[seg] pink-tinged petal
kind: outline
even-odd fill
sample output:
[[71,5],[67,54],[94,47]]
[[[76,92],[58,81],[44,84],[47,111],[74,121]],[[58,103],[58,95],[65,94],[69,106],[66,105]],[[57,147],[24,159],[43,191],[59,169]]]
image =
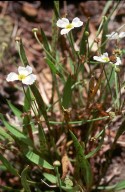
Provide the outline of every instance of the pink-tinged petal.
[[67,29],[62,29],[60,33],[61,33],[61,35],[67,34],[69,31],[73,29],[74,28],[69,28]]
[[6,80],[9,82],[13,81],[18,80],[18,75],[16,73],[12,72],[9,74],[8,73]]
[[76,27],[81,27],[83,24],[82,20],[81,22],[80,19],[77,17],[73,19],[72,22],[73,26]]
[[61,28],[65,28],[69,23],[69,20],[66,18],[61,18],[63,19],[59,19],[56,24],[57,24],[57,26]]
[[32,74],[29,75],[24,79],[22,81],[23,84],[29,85],[33,84],[36,80],[36,75]]
[[125,36],[125,32],[121,32],[119,35],[119,38],[124,38]]

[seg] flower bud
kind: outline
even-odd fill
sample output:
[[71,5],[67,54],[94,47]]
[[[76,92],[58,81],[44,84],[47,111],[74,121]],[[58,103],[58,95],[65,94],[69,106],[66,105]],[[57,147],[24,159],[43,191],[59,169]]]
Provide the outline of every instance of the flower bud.
[[115,67],[115,72],[120,72],[120,69],[117,67]]
[[109,113],[110,118],[112,119],[116,117],[115,112],[111,111]]
[[60,161],[56,160],[55,162],[54,160],[53,166],[58,167],[61,165]]
[[18,35],[15,39],[15,41],[19,42],[21,39]]
[[85,36],[89,37],[87,36],[89,36],[89,32],[87,31],[85,31]]
[[38,32],[38,28],[34,28],[33,27],[32,32]]

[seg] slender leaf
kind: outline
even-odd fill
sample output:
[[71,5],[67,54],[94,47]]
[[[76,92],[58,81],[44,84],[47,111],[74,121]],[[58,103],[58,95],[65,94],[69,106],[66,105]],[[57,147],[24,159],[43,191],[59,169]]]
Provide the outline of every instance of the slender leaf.
[[54,12],[57,20],[58,19],[60,18],[59,7],[59,1],[53,1],[54,5]]
[[28,59],[27,58],[25,54],[25,52],[22,41],[20,41],[19,46],[19,52],[20,58],[22,62],[24,65],[25,66],[29,65]]
[[38,155],[32,151],[30,150],[26,151],[28,152],[24,152],[26,157],[32,162],[37,165],[38,165],[47,169],[54,169],[52,165],[50,165],[47,161],[43,159]]
[[73,187],[61,186],[62,189],[66,192],[75,192],[79,191],[79,187],[75,186],[77,187]]
[[21,192],[21,189],[13,189],[13,188],[8,186],[4,186],[0,185],[0,189],[3,189],[4,191],[11,192]]
[[120,136],[122,135],[125,130],[125,121],[123,121],[117,132],[116,137],[115,135],[115,140],[114,140],[113,144],[114,146]]
[[120,190],[125,189],[125,178],[124,180],[117,183],[115,187],[115,191],[119,191]]
[[14,114],[16,116],[20,119],[23,119],[21,117],[22,113],[19,109],[12,104],[8,99],[7,102],[10,108]]
[[56,176],[53,175],[48,173],[43,173],[43,175],[46,179],[52,183],[56,183],[55,184],[57,183],[57,180]]
[[72,94],[72,89],[71,88],[74,82],[74,81],[71,75],[69,75],[69,76],[66,83],[65,84],[63,92],[63,95],[62,104],[64,108],[68,108],[70,106]]
[[4,165],[7,169],[9,171],[14,175],[19,176],[17,171],[10,163],[0,152],[0,160]]
[[28,114],[24,116],[23,121],[23,132],[26,136],[27,135],[31,132],[32,134],[32,128],[30,123],[31,121],[31,115],[27,113],[29,112],[27,111],[30,111],[32,103],[31,92],[29,87],[28,87],[25,93],[24,104],[23,108],[24,114],[25,112]]
[[42,31],[42,27],[41,30],[42,42],[45,49],[50,53],[51,53],[50,46],[48,42],[47,38],[43,30]]
[[39,91],[35,85],[31,85],[30,87],[35,98],[36,98],[36,102],[37,102],[39,109],[39,113],[40,111],[41,115],[43,115],[44,118],[48,127],[50,127],[49,124],[48,118],[46,110],[46,107],[41,95]]
[[79,174],[82,178],[80,179],[84,179],[84,180],[86,184],[87,189],[89,189],[91,187],[93,178],[92,177],[92,173],[89,162],[88,161],[85,157],[85,153],[84,155],[82,147],[74,134],[70,131],[71,136],[73,140],[76,152],[76,157],[78,164],[77,164],[79,172]]
[[38,126],[38,130],[39,134],[38,133],[40,144],[40,149],[41,153],[43,156],[48,154],[48,146],[45,133],[43,128],[42,125],[39,124]]
[[31,192],[29,185],[27,181],[27,173],[29,166],[28,166],[22,171],[21,176],[21,182],[26,192]]
[[57,69],[53,62],[48,58],[44,59],[46,60],[46,62],[49,66],[49,67],[54,74],[58,73]]
[[101,53],[104,53],[106,44],[106,39],[107,39],[106,35],[108,34],[108,25],[109,19],[108,21],[106,17],[104,17],[103,27],[103,31],[101,41],[101,46],[102,44],[101,49]]
[[99,144],[96,148],[85,156],[85,158],[89,158],[94,156],[101,148],[101,146],[102,146],[104,141],[105,131],[103,129],[102,134],[102,136]]
[[31,92],[29,87],[27,87],[26,94],[24,100],[24,112],[28,112],[26,111],[30,110],[32,102]]
[[9,124],[4,118],[2,114],[0,114],[0,118],[1,118],[4,124],[11,134],[12,137],[15,138],[16,138],[22,142],[28,145],[29,146],[33,146],[33,145],[32,141],[28,138],[20,131],[15,127]]
[[88,19],[83,32],[82,38],[80,44],[80,55],[86,55],[87,50],[87,46],[86,43],[87,45],[88,35],[87,37],[86,32],[90,31],[89,30],[89,19]]
[[5,139],[7,139],[12,142],[13,141],[14,141],[12,137],[7,133],[6,134],[5,128],[4,130],[1,126],[0,129],[0,135]]
[[52,47],[52,54],[55,59],[56,56],[57,49],[58,39],[58,32],[56,23],[57,19],[57,13],[59,13],[59,1],[54,1],[54,10],[52,20],[52,38],[53,36],[51,45]]

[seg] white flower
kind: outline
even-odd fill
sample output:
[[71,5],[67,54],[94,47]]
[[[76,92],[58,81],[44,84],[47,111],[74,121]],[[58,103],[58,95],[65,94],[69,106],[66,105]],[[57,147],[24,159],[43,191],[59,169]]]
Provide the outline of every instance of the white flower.
[[[104,53],[100,56],[94,56],[93,59],[99,62],[105,63],[110,62],[108,63],[113,63],[110,59],[107,52],[105,53]],[[114,65],[118,65],[122,64],[121,59],[118,57],[116,57],[116,63],[115,61]]]
[[66,34],[71,30],[76,27],[79,27],[83,25],[83,23],[84,22],[80,21],[81,20],[77,17],[73,19],[71,24],[67,18],[65,18],[59,19],[56,24],[57,24],[58,27],[62,28],[61,33],[61,35]]
[[93,59],[97,61],[105,63],[110,61],[108,55],[107,51],[106,53],[102,53],[104,54],[100,56],[94,56]]
[[107,39],[118,39],[119,37],[117,32],[113,32],[110,34],[109,34],[105,36],[109,38]]
[[112,32],[112,33],[105,36],[109,38],[107,39],[115,39],[124,38],[125,36],[125,32],[122,32],[118,34],[118,32]]
[[124,38],[125,36],[125,32],[121,32],[119,35],[119,38]]
[[117,65],[121,65],[122,63],[120,58],[118,57],[116,57],[116,63],[113,64]]
[[30,85],[34,83],[36,79],[36,75],[32,74],[32,67],[31,67],[27,65],[28,66],[24,67],[19,66],[18,70],[18,74],[14,72],[12,72],[9,74],[8,74],[6,79],[8,82],[12,82],[16,80],[18,80],[22,81],[23,84]]

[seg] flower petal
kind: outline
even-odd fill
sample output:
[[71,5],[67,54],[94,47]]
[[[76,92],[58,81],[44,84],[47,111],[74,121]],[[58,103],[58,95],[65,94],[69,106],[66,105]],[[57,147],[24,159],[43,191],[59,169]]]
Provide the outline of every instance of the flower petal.
[[109,34],[105,36],[109,38],[107,39],[118,39],[119,37],[117,32],[113,32],[110,34]]
[[31,68],[28,64],[26,67],[26,69],[28,73],[28,75],[32,73],[32,66]]
[[63,19],[59,19],[56,24],[57,24],[57,26],[61,28],[65,28],[69,23],[69,20],[66,18],[61,18]]
[[105,63],[110,61],[109,60],[108,53],[106,53],[108,52],[104,53],[100,56],[94,56],[93,59],[97,61]]
[[67,34],[69,31],[73,29],[74,28],[69,28],[67,29],[62,29],[60,33],[61,33],[61,35]]
[[125,36],[125,32],[121,32],[119,35],[119,38],[124,38]]
[[101,57],[95,56],[92,58],[97,61],[101,61],[100,62],[102,61]]
[[28,75],[28,71],[25,67],[19,66],[18,68],[18,72],[20,75],[24,75],[27,76]]
[[72,22],[73,26],[75,27],[79,27],[83,25],[83,23],[84,22],[80,21],[81,20],[77,17],[73,19]]
[[108,53],[106,52],[104,53],[102,53],[104,54],[100,56],[108,57]]
[[115,64],[116,65],[121,65],[122,63],[120,58],[118,57],[117,56],[117,60]]
[[22,81],[23,84],[29,85],[33,84],[36,80],[36,75],[32,74],[29,75],[24,79]]
[[8,74],[6,79],[8,82],[18,80],[18,75],[14,72],[12,72]]

